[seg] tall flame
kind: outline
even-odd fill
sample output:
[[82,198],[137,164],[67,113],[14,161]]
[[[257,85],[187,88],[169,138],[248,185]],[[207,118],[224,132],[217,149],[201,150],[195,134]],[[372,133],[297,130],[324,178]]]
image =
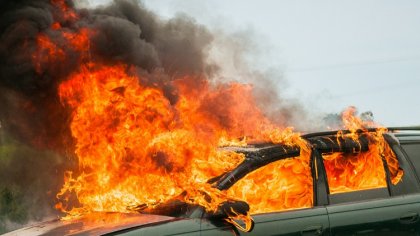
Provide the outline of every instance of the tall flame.
[[[222,202],[231,199],[243,199],[251,205],[251,213],[269,212],[313,206],[313,183],[310,165],[310,146],[292,128],[278,127],[271,123],[257,106],[252,93],[252,86],[238,83],[214,84],[199,76],[185,76],[174,78],[170,82],[177,92],[178,98],[176,102],[169,100],[165,90],[156,85],[150,85],[140,82],[145,81],[134,66],[126,64],[121,61],[93,60],[90,54],[90,38],[96,34],[94,30],[82,27],[71,31],[62,29],[60,23],[54,22],[49,30],[59,35],[59,41],[55,41],[46,34],[40,33],[37,39],[38,46],[32,56],[38,74],[48,66],[60,64],[66,61],[68,48],[79,53],[78,69],[69,74],[59,86],[58,91],[61,101],[72,111],[70,129],[76,143],[76,153],[80,170],[65,172],[65,184],[57,195],[60,201],[57,207],[67,213],[69,218],[77,217],[91,212],[129,212],[131,206],[142,205],[152,208],[175,197],[188,203],[201,205],[209,211],[215,211]],[[248,175],[227,191],[219,191],[206,182],[232,169],[245,159],[242,154],[221,150],[217,147],[225,145],[245,145],[250,140],[261,140],[300,147],[301,155],[297,158],[283,160],[272,163]],[[402,176],[395,157],[382,139],[377,135],[370,152],[359,156],[350,166],[342,164],[341,160],[348,157],[338,154],[324,157],[328,174],[331,191],[346,191],[349,184],[358,189],[383,185],[384,172],[379,171],[370,182],[363,184],[351,175],[371,172],[382,164],[381,154],[386,152],[394,183]],[[61,0],[51,0],[64,21],[77,21],[79,16]],[[344,115],[347,127],[352,130],[360,128],[360,122],[350,110]]]

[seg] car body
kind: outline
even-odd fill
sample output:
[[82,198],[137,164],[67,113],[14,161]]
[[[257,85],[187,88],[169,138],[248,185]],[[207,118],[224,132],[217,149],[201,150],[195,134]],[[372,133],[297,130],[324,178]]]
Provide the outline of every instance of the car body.
[[[147,214],[120,214],[116,222],[104,215],[93,216],[97,221],[79,220],[71,222],[54,221],[40,224],[8,233],[7,235],[202,235],[232,235],[236,234],[245,235],[420,235],[420,127],[410,127],[408,128],[388,128],[386,132],[382,134],[386,143],[398,161],[398,168],[403,174],[398,181],[393,182],[391,164],[387,158],[382,155],[385,185],[354,191],[333,193],[326,166],[326,156],[335,153],[349,153],[354,156],[367,150],[369,143],[364,137],[364,133],[377,132],[373,129],[362,131],[357,140],[350,138],[346,138],[341,130],[338,134],[336,131],[307,134],[302,136],[310,145],[310,166],[313,183],[313,206],[309,208],[284,210],[277,212],[253,214],[254,226],[250,232],[241,232],[237,228],[220,217],[206,213],[202,207],[176,203],[170,206],[178,210],[165,214],[170,216]],[[299,148],[272,144],[255,144],[247,147],[237,148],[230,148],[235,151],[244,153],[246,158],[240,165],[231,171],[211,180],[214,186],[222,191],[228,189],[248,174],[271,163],[287,158],[293,158],[299,155]],[[153,213],[166,213],[157,211]],[[127,219],[121,222],[121,218]]]

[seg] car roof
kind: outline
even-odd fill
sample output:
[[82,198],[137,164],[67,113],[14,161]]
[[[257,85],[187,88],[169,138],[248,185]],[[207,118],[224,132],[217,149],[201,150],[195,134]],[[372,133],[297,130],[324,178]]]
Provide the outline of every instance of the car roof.
[[[272,162],[283,159],[300,156],[300,148],[282,144],[264,143],[258,143],[242,147],[224,147],[220,150],[239,152],[245,155],[244,161],[231,171],[209,180],[209,183],[215,184],[216,188],[223,190],[230,188],[233,184],[250,172]],[[369,141],[365,133],[377,131],[377,128],[367,128],[367,129],[352,131],[360,134],[357,140],[350,137],[340,136],[336,135],[339,133],[346,134],[353,132],[349,130],[339,130],[309,133],[301,136],[304,139],[308,141],[308,143],[320,153],[325,153],[338,152],[349,153],[362,152],[368,150]],[[388,134],[399,135],[399,140],[404,139],[402,137],[403,133],[417,133],[415,138],[420,142],[420,126],[413,126],[411,127],[390,127],[386,128]],[[411,141],[414,136],[410,136]]]
[[[393,133],[397,135],[400,134],[409,133],[416,134],[420,135],[420,126],[408,126],[406,127],[386,127],[386,129],[389,133]],[[312,132],[302,135],[302,138],[306,139],[315,137],[326,136],[330,136],[335,135],[339,132],[346,134],[352,132],[348,130],[333,130],[331,131]],[[360,130],[362,129],[355,131],[359,133],[368,132],[373,132],[377,130],[379,128],[367,128],[363,130]]]

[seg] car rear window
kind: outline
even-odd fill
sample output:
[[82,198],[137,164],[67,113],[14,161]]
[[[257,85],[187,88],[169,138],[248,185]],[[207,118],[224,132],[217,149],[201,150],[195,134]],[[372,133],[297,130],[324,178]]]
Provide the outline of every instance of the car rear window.
[[420,143],[405,143],[401,145],[401,146],[407,155],[409,159],[413,165],[417,175],[418,176],[420,177]]

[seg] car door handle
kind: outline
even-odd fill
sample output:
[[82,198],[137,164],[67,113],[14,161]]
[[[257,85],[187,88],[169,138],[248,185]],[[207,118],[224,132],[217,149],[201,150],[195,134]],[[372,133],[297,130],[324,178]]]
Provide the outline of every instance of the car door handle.
[[301,230],[301,235],[304,236],[314,235],[319,236],[317,235],[322,235],[323,231],[323,227],[321,226],[312,226],[305,228],[302,232]]
[[401,223],[405,224],[409,224],[417,222],[419,218],[419,214],[417,213],[408,213],[400,217],[400,219],[399,219]]

